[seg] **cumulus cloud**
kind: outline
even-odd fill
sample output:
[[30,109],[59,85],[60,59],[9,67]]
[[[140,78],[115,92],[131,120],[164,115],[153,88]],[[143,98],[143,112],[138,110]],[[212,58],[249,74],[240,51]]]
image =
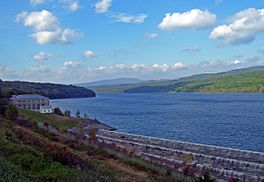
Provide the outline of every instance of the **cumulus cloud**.
[[44,3],[48,1],[46,0],[30,0],[30,4],[33,6],[36,6]]
[[170,68],[169,65],[165,64],[159,65],[160,64],[156,64],[152,65],[152,67],[153,69],[158,71],[167,72],[169,69]]
[[167,13],[158,27],[163,30],[172,30],[184,28],[198,29],[202,29],[207,28],[211,26],[215,23],[216,19],[216,15],[211,13],[208,11],[203,11],[199,9],[195,9],[182,13],[177,12],[175,13]]
[[95,9],[96,13],[107,13],[110,6],[111,6],[112,2],[112,0],[104,0],[97,2],[95,5]]
[[74,40],[73,39],[81,37],[83,35],[81,32],[70,29],[63,29],[59,28],[54,31],[40,31],[32,34],[31,36],[35,39],[37,43],[42,45],[47,44],[65,44],[70,43]]
[[148,39],[155,39],[159,37],[160,36],[156,33],[149,33],[145,34],[145,37]]
[[64,5],[63,6],[67,9],[72,12],[74,12],[81,8],[81,7],[78,0],[61,0],[60,3]]
[[174,64],[172,68],[175,70],[179,70],[187,67],[188,66],[180,62],[178,62]]
[[237,13],[232,17],[232,22],[228,24],[221,25],[215,28],[211,33],[209,37],[214,40],[218,42],[216,43],[223,44],[233,44],[231,45],[247,44],[251,42],[255,39],[256,35],[264,31],[264,9],[260,9],[258,10],[254,8],[250,8],[245,10],[244,10]]
[[94,52],[90,50],[86,50],[85,52],[84,50],[84,57],[88,59],[94,57],[95,55],[95,53]]
[[128,23],[133,23],[140,24],[144,23],[145,20],[148,16],[146,14],[142,14],[132,15],[124,13],[119,13],[121,14],[116,14],[111,17],[117,22]]
[[35,12],[25,12],[25,11],[21,13],[16,16],[16,21],[18,22],[22,21],[24,24],[24,26],[29,27],[35,30],[36,31],[41,31],[46,30],[46,31],[58,29],[56,28],[59,26],[59,22],[57,18],[50,12],[46,10],[41,10],[43,11]]
[[239,60],[234,60],[229,63],[230,64],[232,65],[233,63],[234,65],[241,64],[241,61]]
[[40,52],[36,54],[33,56],[33,58],[34,60],[39,61],[44,61],[49,59],[52,55],[48,53]]
[[57,18],[50,12],[46,10],[41,10],[43,11],[29,12],[23,12],[17,15],[16,17],[16,21],[19,22],[23,22],[25,27],[30,27],[33,31],[33,32],[30,36],[34,38],[38,44],[62,44],[71,43],[74,39],[82,36],[82,33],[78,31],[67,28],[65,29],[61,27],[59,22]]

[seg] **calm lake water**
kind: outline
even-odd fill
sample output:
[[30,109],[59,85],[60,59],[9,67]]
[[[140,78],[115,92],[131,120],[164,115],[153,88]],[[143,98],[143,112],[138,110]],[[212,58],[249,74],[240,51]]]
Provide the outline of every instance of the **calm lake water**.
[[226,147],[259,151],[264,152],[264,94],[186,94],[98,94],[96,98],[51,100],[52,106],[58,106],[63,110],[68,109],[74,114],[78,109],[82,113],[87,113],[90,117],[94,117],[116,128],[120,131],[137,134],[157,137],[198,143],[209,144]]

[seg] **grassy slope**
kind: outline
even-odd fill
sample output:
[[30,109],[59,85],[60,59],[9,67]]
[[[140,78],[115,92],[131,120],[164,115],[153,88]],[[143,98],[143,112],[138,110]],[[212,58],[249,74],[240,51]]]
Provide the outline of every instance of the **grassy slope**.
[[74,127],[79,127],[81,119],[79,118],[68,117],[56,115],[57,114],[42,114],[40,113],[27,110],[19,110],[20,115],[37,122],[45,122],[49,124],[57,127],[58,128],[68,129]]
[[[153,165],[146,163],[143,165],[137,162],[128,161],[118,157],[110,152],[81,144],[77,142],[71,141],[56,135],[50,134],[43,130],[37,128],[35,121],[48,121],[51,123],[55,123],[60,122],[58,118],[56,122],[52,121],[53,116],[33,113],[29,112],[22,112],[32,119],[21,122],[18,126],[17,122],[4,120],[0,118],[0,181],[74,181],[171,181],[175,180],[170,176],[166,176],[166,169],[162,174],[158,174],[152,170]],[[163,172],[163,167],[155,166],[156,171]]]
[[[51,158],[47,156],[40,150],[36,147],[25,144],[15,137],[14,133],[8,133],[11,131],[10,127],[14,127],[6,124],[4,120],[0,119],[0,181],[46,181],[50,180],[57,181],[70,181],[76,178],[80,175],[80,171],[61,164],[52,160]],[[7,136],[4,135],[8,132]]]

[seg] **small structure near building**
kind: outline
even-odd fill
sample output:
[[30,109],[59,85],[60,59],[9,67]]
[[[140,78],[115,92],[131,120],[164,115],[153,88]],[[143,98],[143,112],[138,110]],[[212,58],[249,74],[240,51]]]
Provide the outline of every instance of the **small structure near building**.
[[48,105],[50,106],[40,106],[40,113],[46,114],[50,114],[54,112],[53,111],[52,106]]
[[50,101],[49,98],[36,94],[26,94],[24,95],[14,95],[10,98],[10,102],[18,108],[23,109],[34,111],[50,113],[50,108],[52,113],[52,109],[50,105],[49,104]]

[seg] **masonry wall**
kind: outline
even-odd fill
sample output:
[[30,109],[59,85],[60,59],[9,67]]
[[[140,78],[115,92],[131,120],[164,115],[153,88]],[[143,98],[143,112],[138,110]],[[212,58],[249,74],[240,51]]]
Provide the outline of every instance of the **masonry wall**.
[[240,150],[233,149],[199,144],[155,138],[137,135],[133,135],[125,133],[100,130],[98,133],[98,139],[102,142],[112,143],[117,145],[124,146],[139,153],[142,158],[161,164],[165,165],[178,170],[184,170],[187,161],[184,158],[184,156],[191,156],[188,162],[192,167],[195,173],[202,173],[206,169],[210,169],[211,174],[219,180],[227,181],[232,176],[239,179],[241,181],[260,181],[264,180],[264,153]]

